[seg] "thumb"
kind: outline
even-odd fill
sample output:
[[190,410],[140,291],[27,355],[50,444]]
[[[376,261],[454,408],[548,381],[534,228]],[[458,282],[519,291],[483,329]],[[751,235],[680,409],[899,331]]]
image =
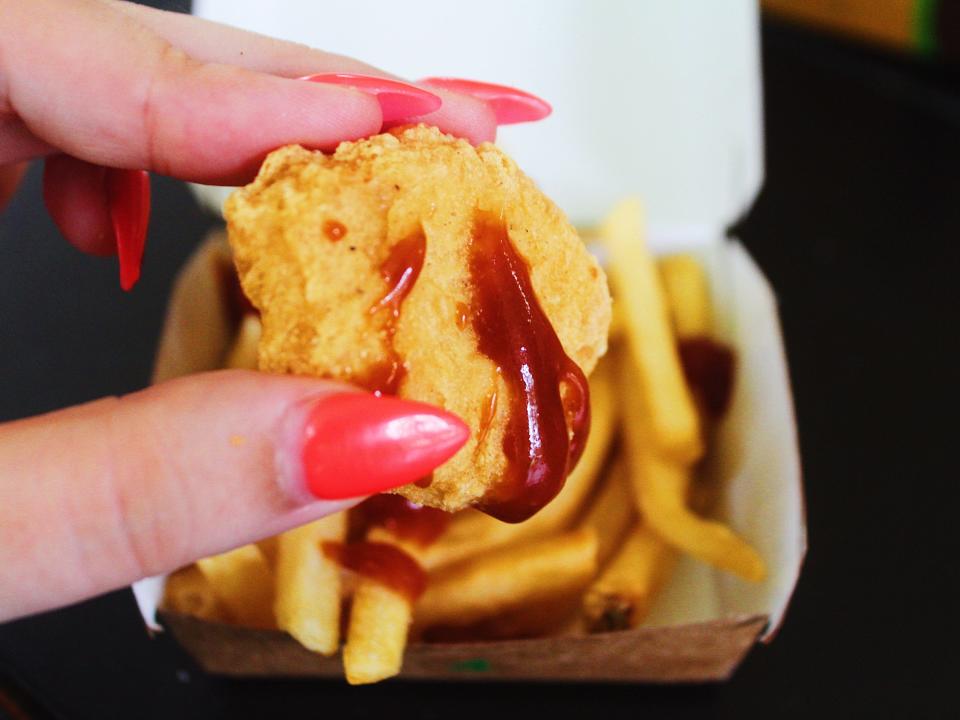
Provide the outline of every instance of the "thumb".
[[180,379],[139,392],[0,426],[0,620],[70,603],[186,564],[194,560],[277,533],[354,504],[361,497],[420,479],[455,453],[465,441],[469,431],[459,419],[431,406],[395,398],[379,398],[330,382],[241,371],[224,371]]

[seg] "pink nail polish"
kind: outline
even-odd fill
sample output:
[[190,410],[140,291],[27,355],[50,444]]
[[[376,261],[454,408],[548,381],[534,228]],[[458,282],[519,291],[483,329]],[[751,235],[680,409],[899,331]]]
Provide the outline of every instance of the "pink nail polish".
[[332,500],[365,496],[401,486],[426,476],[456,453],[469,438],[469,429],[461,419],[434,406],[393,397],[377,397],[363,393],[344,393],[324,397],[307,409],[300,436],[303,476],[309,492],[317,498]]
[[306,76],[301,79],[313,82],[347,86],[375,96],[380,105],[384,124],[403,119],[427,114],[435,111],[441,107],[442,99],[433,93],[408,83],[380,77],[347,73],[324,73]]
[[421,84],[471,96],[484,101],[489,104],[495,115],[498,125],[513,124],[540,120],[551,114],[553,108],[546,101],[534,95],[512,87],[457,78],[431,77],[420,80]]

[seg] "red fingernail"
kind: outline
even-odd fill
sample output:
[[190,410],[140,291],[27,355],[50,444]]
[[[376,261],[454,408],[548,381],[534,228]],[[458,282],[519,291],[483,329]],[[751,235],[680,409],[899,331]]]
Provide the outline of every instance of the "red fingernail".
[[323,398],[308,410],[301,437],[303,472],[307,487],[315,497],[332,500],[365,496],[401,486],[426,476],[457,452],[469,437],[469,429],[461,419],[434,406],[393,397],[381,397],[360,393],[345,393]]
[[124,291],[131,290],[140,277],[141,265],[150,213],[150,184],[148,171],[106,168],[106,186],[109,210],[113,227],[120,267],[120,284]]
[[407,83],[380,77],[347,73],[324,73],[306,76],[300,79],[316,82],[347,86],[375,96],[380,104],[384,123],[427,114],[438,110],[442,104],[442,98],[423,89]]
[[546,101],[534,95],[512,87],[456,78],[431,77],[420,80],[422,84],[467,95],[484,101],[489,104],[495,115],[498,125],[513,124],[540,120],[551,114],[553,108]]

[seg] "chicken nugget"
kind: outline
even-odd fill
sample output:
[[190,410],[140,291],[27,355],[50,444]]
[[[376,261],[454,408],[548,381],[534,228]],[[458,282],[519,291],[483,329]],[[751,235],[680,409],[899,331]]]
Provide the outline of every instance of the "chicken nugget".
[[397,490],[412,502],[454,511],[473,505],[509,522],[525,519],[556,495],[579,456],[590,423],[586,376],[606,350],[611,302],[605,275],[562,212],[493,144],[474,146],[432,128],[415,125],[340,146],[330,155],[290,145],[269,155],[254,182],[232,194],[225,205],[225,215],[242,287],[263,318],[258,367],[266,372],[308,375],[349,381],[370,390],[434,404],[460,416],[473,430],[466,445],[430,477]]

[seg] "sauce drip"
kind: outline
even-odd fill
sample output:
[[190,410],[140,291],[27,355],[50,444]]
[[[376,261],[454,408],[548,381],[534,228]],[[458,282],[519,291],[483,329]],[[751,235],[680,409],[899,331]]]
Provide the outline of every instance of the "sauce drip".
[[700,336],[681,340],[678,344],[678,350],[685,377],[695,396],[707,414],[714,419],[722,417],[728,409],[733,387],[735,364],[735,356],[731,348],[706,336]]
[[370,367],[363,375],[352,378],[354,382],[377,395],[395,395],[406,371],[403,362],[394,347],[394,338],[402,304],[413,287],[422,269],[426,248],[425,236],[421,230],[401,240],[394,245],[379,268],[381,276],[387,285],[388,291],[370,309],[371,314],[384,314],[383,331],[386,343],[386,359]]
[[376,526],[383,527],[401,540],[406,540],[424,547],[432,543],[440,537],[446,529],[452,516],[445,511],[416,504],[398,495],[382,494],[369,498],[351,510],[349,514],[348,539],[362,539],[370,528]]
[[325,236],[332,242],[337,242],[343,239],[347,233],[347,227],[340,222],[332,219],[328,219],[323,224],[322,229]]
[[342,567],[388,587],[407,598],[413,604],[426,588],[427,579],[426,574],[417,562],[402,550],[389,544],[363,541],[355,543],[345,544],[334,542],[324,542],[322,548],[325,555],[335,561]]
[[469,269],[473,286],[471,318],[481,352],[496,363],[509,389],[509,414],[503,445],[508,462],[504,477],[488,492],[479,505],[484,512],[506,522],[520,522],[533,515],[559,492],[582,452],[590,424],[588,383],[581,370],[565,353],[533,290],[527,266],[512,245],[503,222],[491,214],[478,212],[474,226]]

